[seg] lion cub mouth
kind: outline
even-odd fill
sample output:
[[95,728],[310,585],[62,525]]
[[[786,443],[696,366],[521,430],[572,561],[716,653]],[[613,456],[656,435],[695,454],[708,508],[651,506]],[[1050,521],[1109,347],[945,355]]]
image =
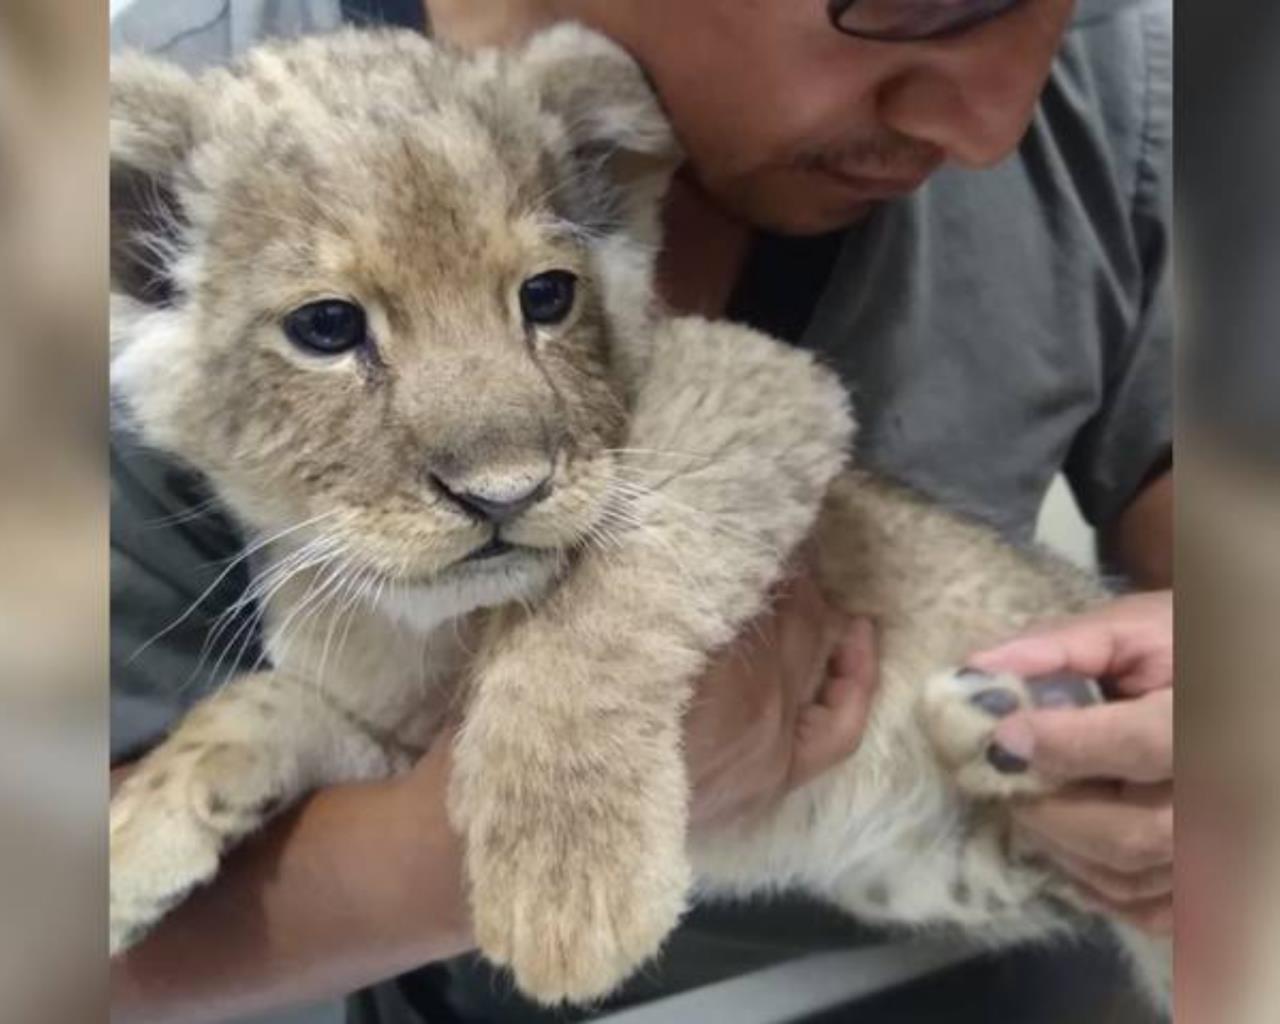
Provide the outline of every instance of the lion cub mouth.
[[459,562],[464,563],[477,562],[495,558],[520,550],[517,546],[505,541],[495,534],[491,539],[465,556]]

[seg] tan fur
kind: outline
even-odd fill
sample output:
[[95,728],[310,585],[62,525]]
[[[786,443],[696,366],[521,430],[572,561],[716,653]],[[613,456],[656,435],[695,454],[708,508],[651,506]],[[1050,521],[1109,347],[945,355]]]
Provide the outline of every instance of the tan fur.
[[[112,805],[112,950],[123,948],[215,870],[226,848],[311,787],[403,771],[454,709],[462,713],[450,812],[467,841],[467,875],[478,943],[530,995],[549,1003],[602,997],[656,951],[679,918],[693,886],[730,894],[798,886],[872,919],[905,924],[955,924],[997,943],[1074,929],[1080,919],[1063,884],[1010,848],[1002,798],[1043,785],[997,774],[981,760],[992,723],[975,714],[951,667],[977,646],[1044,617],[1085,607],[1105,596],[1098,584],[1045,556],[1011,550],[992,535],[886,483],[844,468],[853,428],[844,388],[806,354],[739,327],[659,316],[651,287],[658,200],[678,153],[636,66],[602,38],[569,26],[539,37],[517,55],[456,56],[408,34],[347,33],[258,50],[244,64],[194,80],[152,61],[129,60],[113,72],[114,390],[140,437],[202,470],[252,539],[253,582],[272,668],[242,677],[199,707],[133,774]],[[760,611],[795,546],[814,530],[824,584],[848,608],[880,623],[883,688],[859,754],[789,797],[765,820],[737,824],[689,845],[680,724],[691,686],[711,654]],[[432,491],[427,478],[440,471],[491,486],[530,479],[553,466],[553,492],[502,530],[523,551],[486,563],[459,563],[490,534]],[[357,301],[369,312],[377,354],[316,358],[288,343],[279,321],[300,303],[333,295]],[[576,308],[562,326],[526,329],[513,296],[522,279],[550,268],[571,269],[581,280]]]

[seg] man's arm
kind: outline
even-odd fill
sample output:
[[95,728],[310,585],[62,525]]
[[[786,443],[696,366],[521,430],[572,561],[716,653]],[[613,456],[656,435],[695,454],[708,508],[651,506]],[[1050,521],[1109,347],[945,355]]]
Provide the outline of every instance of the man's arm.
[[1170,469],[1163,472],[1143,488],[1111,527],[1102,532],[1100,547],[1104,562],[1124,573],[1141,590],[1167,589],[1173,585],[1173,475]]
[[[338,786],[317,793],[228,856],[216,880],[163,920],[154,933],[112,964],[111,1019],[121,1022],[210,1022],[333,997],[472,947],[472,939],[462,880],[462,849],[445,813],[453,738],[446,734],[408,775],[383,782]],[[813,581],[802,575],[783,591],[773,609],[717,657],[700,682],[685,725],[695,827],[758,811],[852,754],[863,731],[875,678],[871,632],[866,623],[852,629],[845,617],[827,607]]]

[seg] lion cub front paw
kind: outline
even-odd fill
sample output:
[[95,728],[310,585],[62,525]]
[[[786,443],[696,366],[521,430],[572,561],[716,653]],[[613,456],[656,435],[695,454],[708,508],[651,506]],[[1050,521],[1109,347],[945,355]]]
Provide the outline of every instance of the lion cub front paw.
[[575,825],[567,819],[507,823],[504,828],[471,828],[468,837],[468,863],[475,934],[480,950],[495,963],[509,968],[520,991],[546,1005],[588,1003],[606,996],[658,951],[684,911],[691,876],[681,840],[640,842],[595,833],[590,820]]
[[220,844],[216,835],[189,813],[163,773],[151,771],[136,780],[110,803],[109,953],[114,956],[136,943],[165,915],[197,887],[212,879],[219,865]]
[[217,873],[221,857],[230,845],[260,825],[283,801],[258,752],[241,745],[188,740],[161,746],[130,775],[110,804],[109,879],[110,954],[114,956],[140,940],[162,917]]
[[953,769],[957,785],[968,794],[981,797],[1003,797],[1041,794],[1053,787],[1025,764],[992,743],[992,733],[1000,720],[1022,709],[1087,706],[1104,700],[1096,681],[1083,676],[1063,674],[1027,679],[1009,673],[991,674],[972,668],[960,668],[935,675],[925,686],[922,703],[924,725],[942,761]]

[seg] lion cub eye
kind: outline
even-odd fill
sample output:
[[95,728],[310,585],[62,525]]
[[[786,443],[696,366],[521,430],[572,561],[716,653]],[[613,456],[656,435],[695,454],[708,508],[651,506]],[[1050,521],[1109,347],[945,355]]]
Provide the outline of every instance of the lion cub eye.
[[563,321],[573,306],[577,279],[571,272],[560,270],[553,270],[531,277],[521,284],[519,296],[522,313],[527,322],[538,325],[553,325]]
[[367,328],[365,313],[357,304],[339,300],[322,300],[302,306],[288,314],[283,321],[284,331],[292,342],[302,348],[318,354],[331,355],[343,353],[365,343]]

